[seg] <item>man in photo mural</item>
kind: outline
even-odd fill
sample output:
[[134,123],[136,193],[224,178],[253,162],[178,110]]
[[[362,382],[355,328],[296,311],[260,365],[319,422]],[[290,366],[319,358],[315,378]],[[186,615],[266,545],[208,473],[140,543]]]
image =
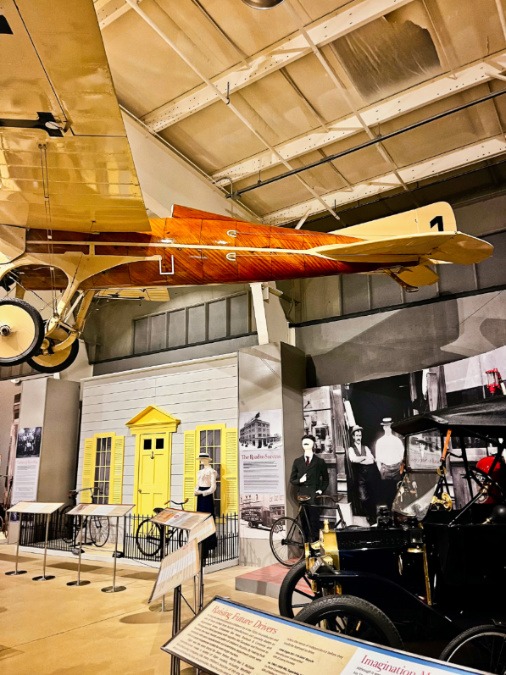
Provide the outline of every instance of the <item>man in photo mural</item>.
[[362,444],[363,427],[355,424],[350,430],[352,442],[348,450],[348,457],[352,470],[353,483],[357,490],[360,503],[366,514],[367,520],[372,526],[376,521],[376,510],[375,487],[378,478],[377,469],[374,457],[369,448]]
[[[329,478],[327,466],[325,461],[314,453],[316,444],[316,440],[314,436],[308,434],[302,437],[303,456],[296,458],[293,463],[290,479],[290,483],[297,487],[299,497],[305,495],[310,496],[310,500],[306,502],[306,512],[309,520],[310,532],[305,531],[305,535],[312,541],[318,540],[319,536],[320,522],[319,524],[320,509],[314,507],[317,503],[316,496],[324,493],[328,487],[329,483]],[[304,531],[308,528],[303,516],[302,521]]]
[[377,441],[375,447],[375,451],[376,463],[382,479],[381,488],[381,500],[390,508],[396,494],[398,484],[401,479],[401,466],[404,454],[404,445],[400,438],[394,434],[391,427],[392,423],[392,417],[385,417],[381,423],[384,433]]

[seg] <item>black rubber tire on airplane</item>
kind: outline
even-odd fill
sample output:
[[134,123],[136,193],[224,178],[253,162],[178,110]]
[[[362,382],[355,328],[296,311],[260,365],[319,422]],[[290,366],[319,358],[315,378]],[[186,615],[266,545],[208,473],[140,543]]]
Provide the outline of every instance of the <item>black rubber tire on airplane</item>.
[[38,352],[44,338],[44,326],[42,318],[38,311],[26,301],[15,298],[0,299],[0,366],[15,366],[27,361],[30,357]]
[[[76,339],[67,349],[62,352],[56,352],[53,354],[47,355],[39,354],[27,359],[27,362],[31,367],[39,372],[46,373],[54,373],[63,371],[73,363],[77,357],[79,350],[79,341]],[[52,360],[55,365],[50,365]]]

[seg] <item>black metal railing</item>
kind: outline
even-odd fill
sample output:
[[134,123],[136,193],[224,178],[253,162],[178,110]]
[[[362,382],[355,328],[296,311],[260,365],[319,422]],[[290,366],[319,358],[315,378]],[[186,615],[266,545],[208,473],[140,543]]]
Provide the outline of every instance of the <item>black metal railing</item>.
[[[229,514],[215,518],[216,525],[217,543],[216,548],[208,553],[206,560],[206,565],[214,565],[239,558],[239,523],[237,514]],[[123,536],[123,555],[127,558],[141,560],[160,561],[162,556],[162,549],[161,544],[155,554],[150,555],[146,553],[150,548],[157,549],[157,542],[153,539],[158,536],[156,532],[147,533],[151,538],[151,542],[146,541],[145,538],[137,536],[139,525],[150,516],[132,515],[125,516]],[[177,530],[173,531],[166,531],[165,556],[186,543],[187,539],[186,535]]]
[[[80,534],[75,517],[67,516],[60,511],[51,514],[49,525],[48,536],[48,548],[53,550],[64,551],[72,551],[76,546],[78,542]],[[47,516],[42,514],[25,514],[23,517],[20,541],[20,546],[30,546],[40,548],[44,548],[45,537],[46,533],[46,520]],[[83,544],[91,544],[88,536],[86,519],[82,519],[84,520],[83,526],[82,539]]]
[[[157,535],[157,531],[149,533],[142,531],[140,536],[136,536],[139,526],[148,516],[130,514],[119,521],[119,550],[123,557],[135,560],[159,562],[162,556],[162,547],[157,545],[152,538],[147,542],[142,535],[146,534],[152,537]],[[206,565],[214,565],[237,559],[239,555],[239,523],[237,514],[229,514],[216,518],[217,547],[207,554]],[[74,551],[78,543],[80,532],[73,517],[67,516],[59,511],[51,515],[48,536],[48,549],[60,551]],[[23,517],[20,545],[43,548],[46,534],[46,515],[30,514]],[[188,537],[183,531],[169,531],[166,537],[165,556],[186,543]],[[86,518],[82,535],[83,545],[92,543],[87,535]],[[115,519],[112,519],[109,543],[113,544],[115,536]],[[149,554],[150,549],[155,555]]]

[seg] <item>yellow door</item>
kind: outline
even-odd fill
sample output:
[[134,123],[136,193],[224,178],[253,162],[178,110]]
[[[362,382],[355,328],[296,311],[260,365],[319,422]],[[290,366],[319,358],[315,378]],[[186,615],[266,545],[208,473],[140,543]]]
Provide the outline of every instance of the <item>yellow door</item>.
[[160,433],[158,434],[141,434],[138,443],[138,474],[137,481],[138,491],[136,513],[143,515],[151,515],[155,507],[163,507],[169,496],[170,477],[169,472],[169,460],[170,454],[168,445],[169,441],[169,434]]

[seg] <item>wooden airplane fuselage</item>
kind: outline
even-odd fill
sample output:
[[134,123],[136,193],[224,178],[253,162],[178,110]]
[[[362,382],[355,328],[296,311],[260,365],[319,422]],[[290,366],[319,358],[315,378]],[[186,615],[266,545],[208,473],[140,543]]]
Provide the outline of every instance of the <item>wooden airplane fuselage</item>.
[[[73,253],[88,256],[116,256],[120,258],[144,258],[133,262],[125,262],[90,277],[81,284],[82,290],[99,290],[115,288],[198,285],[228,283],[243,283],[291,279],[373,271],[384,266],[377,263],[344,262],[330,259],[312,251],[315,247],[351,243],[362,240],[353,237],[319,233],[248,223],[232,220],[212,220],[189,218],[150,219],[151,231],[139,233],[124,232],[90,234],[68,231],[52,231],[49,239],[47,230],[31,229],[27,231],[26,254],[36,256],[50,254],[53,266],[58,270],[58,261]],[[67,283],[66,275],[50,273],[49,267],[31,265],[16,269],[26,289],[66,288]]]

